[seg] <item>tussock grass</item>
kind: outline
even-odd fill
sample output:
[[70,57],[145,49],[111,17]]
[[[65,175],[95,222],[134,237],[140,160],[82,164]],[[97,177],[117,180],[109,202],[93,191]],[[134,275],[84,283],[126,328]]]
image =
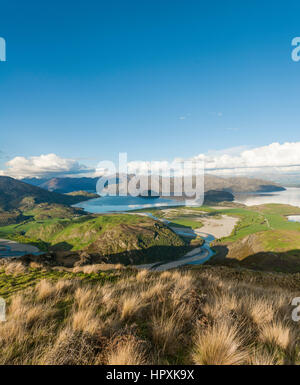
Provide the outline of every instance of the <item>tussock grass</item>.
[[192,354],[192,358],[195,364],[202,365],[237,365],[246,363],[249,353],[243,348],[244,342],[239,336],[239,331],[236,325],[230,325],[225,321],[214,324],[204,331],[200,328],[196,333],[194,350]]
[[106,364],[111,365],[142,365],[151,363],[147,361],[145,348],[143,343],[132,336],[128,336],[124,338],[117,338],[111,341],[109,350],[107,356]]
[[[291,320],[291,299],[297,296],[297,292],[282,287],[278,277],[266,285],[258,283],[263,279],[245,274],[243,279],[236,279],[210,268],[210,269],[163,272],[135,271],[120,270],[118,277],[115,281],[103,280],[99,271],[99,280],[87,281],[76,276],[54,280],[49,278],[40,279],[34,286],[28,286],[7,298],[7,322],[0,323],[0,364],[169,364],[232,365],[249,364],[254,365],[299,364],[299,324]],[[9,277],[20,269],[12,266]]]
[[273,321],[262,325],[260,331],[260,337],[263,342],[268,345],[272,348],[276,348],[277,347],[286,351],[291,351],[294,349],[297,339],[297,335],[292,325],[286,324],[282,322],[278,321]]
[[17,276],[23,274],[26,270],[25,266],[20,262],[13,262],[11,263],[6,265],[5,270],[5,274],[8,275],[12,275]]

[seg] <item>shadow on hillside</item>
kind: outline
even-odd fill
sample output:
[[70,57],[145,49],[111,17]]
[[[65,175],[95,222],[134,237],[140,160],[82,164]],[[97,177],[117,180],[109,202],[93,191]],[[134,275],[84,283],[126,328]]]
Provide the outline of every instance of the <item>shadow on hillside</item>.
[[73,247],[74,246],[64,241],[62,242],[60,242],[49,247],[50,250],[53,251],[70,251]]
[[64,242],[58,244],[47,254],[40,256],[31,255],[29,260],[43,263],[49,259],[49,254],[51,257],[51,264],[53,265],[69,267],[82,266],[87,264],[106,263],[116,264],[121,263],[125,265],[147,264],[150,263],[167,262],[184,256],[192,247],[186,246],[152,246],[148,248],[140,250],[128,250],[123,252],[115,253],[106,252],[106,254],[100,253],[97,249],[93,249],[82,251],[70,251],[70,245]]
[[217,265],[221,265],[233,267],[241,267],[250,269],[254,270],[274,272],[295,273],[300,273],[300,250],[297,249],[284,252],[261,252],[254,254],[248,256],[241,260],[236,259],[227,257],[228,253],[228,248],[225,246],[214,246],[214,250],[218,253],[206,264]]
[[164,261],[170,261],[184,256],[191,248],[188,246],[152,246],[146,249],[136,250],[128,250],[123,252],[117,253],[109,253],[104,256],[100,256],[101,258],[105,258],[107,263],[121,263],[127,265],[143,264],[159,262]]

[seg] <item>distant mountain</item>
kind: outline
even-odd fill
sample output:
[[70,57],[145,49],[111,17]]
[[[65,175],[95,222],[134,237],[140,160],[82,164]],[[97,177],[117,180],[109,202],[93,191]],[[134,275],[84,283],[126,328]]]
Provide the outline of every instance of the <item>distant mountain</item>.
[[[244,177],[233,177],[227,178],[214,176],[207,174],[205,176],[205,191],[224,191],[232,193],[251,192],[272,192],[285,190],[283,187],[276,183],[264,180]],[[63,178],[54,178],[46,180],[44,179],[31,178],[22,180],[25,182],[45,189],[49,191],[64,193],[68,193],[80,190],[91,192],[96,192],[96,185],[99,178],[97,177],[93,178],[85,177],[77,178],[65,177]],[[172,191],[173,181],[171,181],[171,194]],[[128,175],[128,181],[132,176],[133,175]]]
[[78,178],[64,177],[57,177],[55,178],[48,179],[26,178],[21,180],[24,182],[36,186],[40,187],[49,191],[61,193],[70,193],[80,191],[85,191],[91,193],[96,193],[96,185],[98,181],[99,177],[82,177]]
[[99,178],[91,178],[87,177],[75,178],[70,178],[64,177],[66,178],[53,178],[40,184],[39,187],[43,188],[47,190],[62,193],[68,193],[76,191],[82,190],[90,192],[96,192],[96,185]]
[[269,181],[264,180],[245,177],[231,177],[229,178],[219,177],[207,174],[205,177],[205,191],[212,190],[221,190],[233,193],[256,192],[269,192],[284,191],[285,188],[276,183]]
[[26,206],[33,206],[34,204],[45,203],[54,203],[58,204],[71,205],[79,202],[84,200],[85,198],[81,196],[68,196],[53,192],[50,192],[46,190],[23,182],[9,177],[4,176],[0,176],[0,209],[5,210],[12,210],[20,208]]
[[40,187],[42,184],[47,182],[52,178],[38,178],[32,177],[34,178],[24,178],[20,180],[23,182],[32,185]]

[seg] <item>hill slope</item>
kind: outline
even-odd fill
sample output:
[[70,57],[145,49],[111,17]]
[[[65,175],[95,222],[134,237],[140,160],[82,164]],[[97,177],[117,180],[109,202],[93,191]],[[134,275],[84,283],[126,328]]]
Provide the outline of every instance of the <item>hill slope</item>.
[[27,183],[34,184],[49,191],[57,192],[62,193],[68,193],[76,191],[82,190],[90,192],[96,192],[96,184],[99,178],[92,178],[86,177],[74,178],[66,177],[56,178],[58,177],[47,180],[41,179],[39,184],[35,178],[31,179],[29,178],[25,180]]
[[281,191],[286,190],[281,186],[273,182],[268,181],[259,179],[243,177],[234,177],[226,178],[218,177],[210,175],[205,175],[205,191],[212,190],[222,190],[227,191],[232,193],[251,192],[270,192]]
[[[99,261],[113,263],[121,262],[126,264],[147,263],[171,259],[181,256],[189,249],[183,240],[165,225],[150,218],[133,215],[115,215],[103,215],[92,218],[88,217],[76,219],[69,221],[61,220],[46,222],[42,224],[37,223],[30,225],[26,233],[27,237],[44,241],[48,244],[51,250],[61,251],[64,250],[80,251],[84,250],[91,254],[95,254],[95,262]],[[23,228],[18,226],[18,230],[26,230],[26,225]]]
[[35,204],[42,203],[52,203],[70,205],[77,203],[83,200],[82,197],[74,196],[68,196],[52,192],[47,191],[43,189],[14,179],[9,177],[4,176],[0,176],[0,209],[5,210],[12,210],[17,209],[24,206],[31,206]]
[[5,284],[0,288],[1,297],[10,297],[7,306],[7,322],[0,322],[0,364],[47,364],[74,365],[87,364],[136,365],[140,364],[233,365],[248,364],[257,365],[300,364],[299,322],[293,322],[291,301],[299,292],[299,275],[262,274],[257,272],[220,268],[196,268],[181,272],[177,271],[160,273],[122,269],[112,266],[110,271],[86,265],[80,273],[76,270],[66,272],[48,269],[28,268],[16,261],[0,261],[0,277]]

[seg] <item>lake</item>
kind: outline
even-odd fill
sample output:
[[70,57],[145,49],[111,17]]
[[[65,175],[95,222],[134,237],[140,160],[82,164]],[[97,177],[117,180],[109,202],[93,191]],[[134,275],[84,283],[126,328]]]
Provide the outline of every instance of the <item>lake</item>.
[[103,213],[122,212],[140,209],[151,208],[155,207],[168,206],[180,206],[184,205],[184,202],[180,202],[175,200],[159,198],[146,198],[142,197],[122,196],[105,196],[79,203],[73,206],[83,208],[86,212],[93,213]]
[[[101,213],[124,212],[133,210],[167,206],[184,206],[186,202],[182,202],[174,200],[161,198],[150,198],[126,196],[105,196],[79,203],[73,206],[83,208],[86,212],[95,213]],[[287,204],[300,207],[300,188],[288,188],[284,191],[269,193],[248,193],[236,194],[235,198],[235,202],[241,203],[249,206],[273,203]],[[187,204],[191,206],[196,203],[191,201]]]
[[269,193],[251,193],[235,194],[235,202],[241,203],[250,206],[265,204],[272,203],[287,204],[295,206],[300,207],[300,188],[286,188],[286,190],[277,192]]

